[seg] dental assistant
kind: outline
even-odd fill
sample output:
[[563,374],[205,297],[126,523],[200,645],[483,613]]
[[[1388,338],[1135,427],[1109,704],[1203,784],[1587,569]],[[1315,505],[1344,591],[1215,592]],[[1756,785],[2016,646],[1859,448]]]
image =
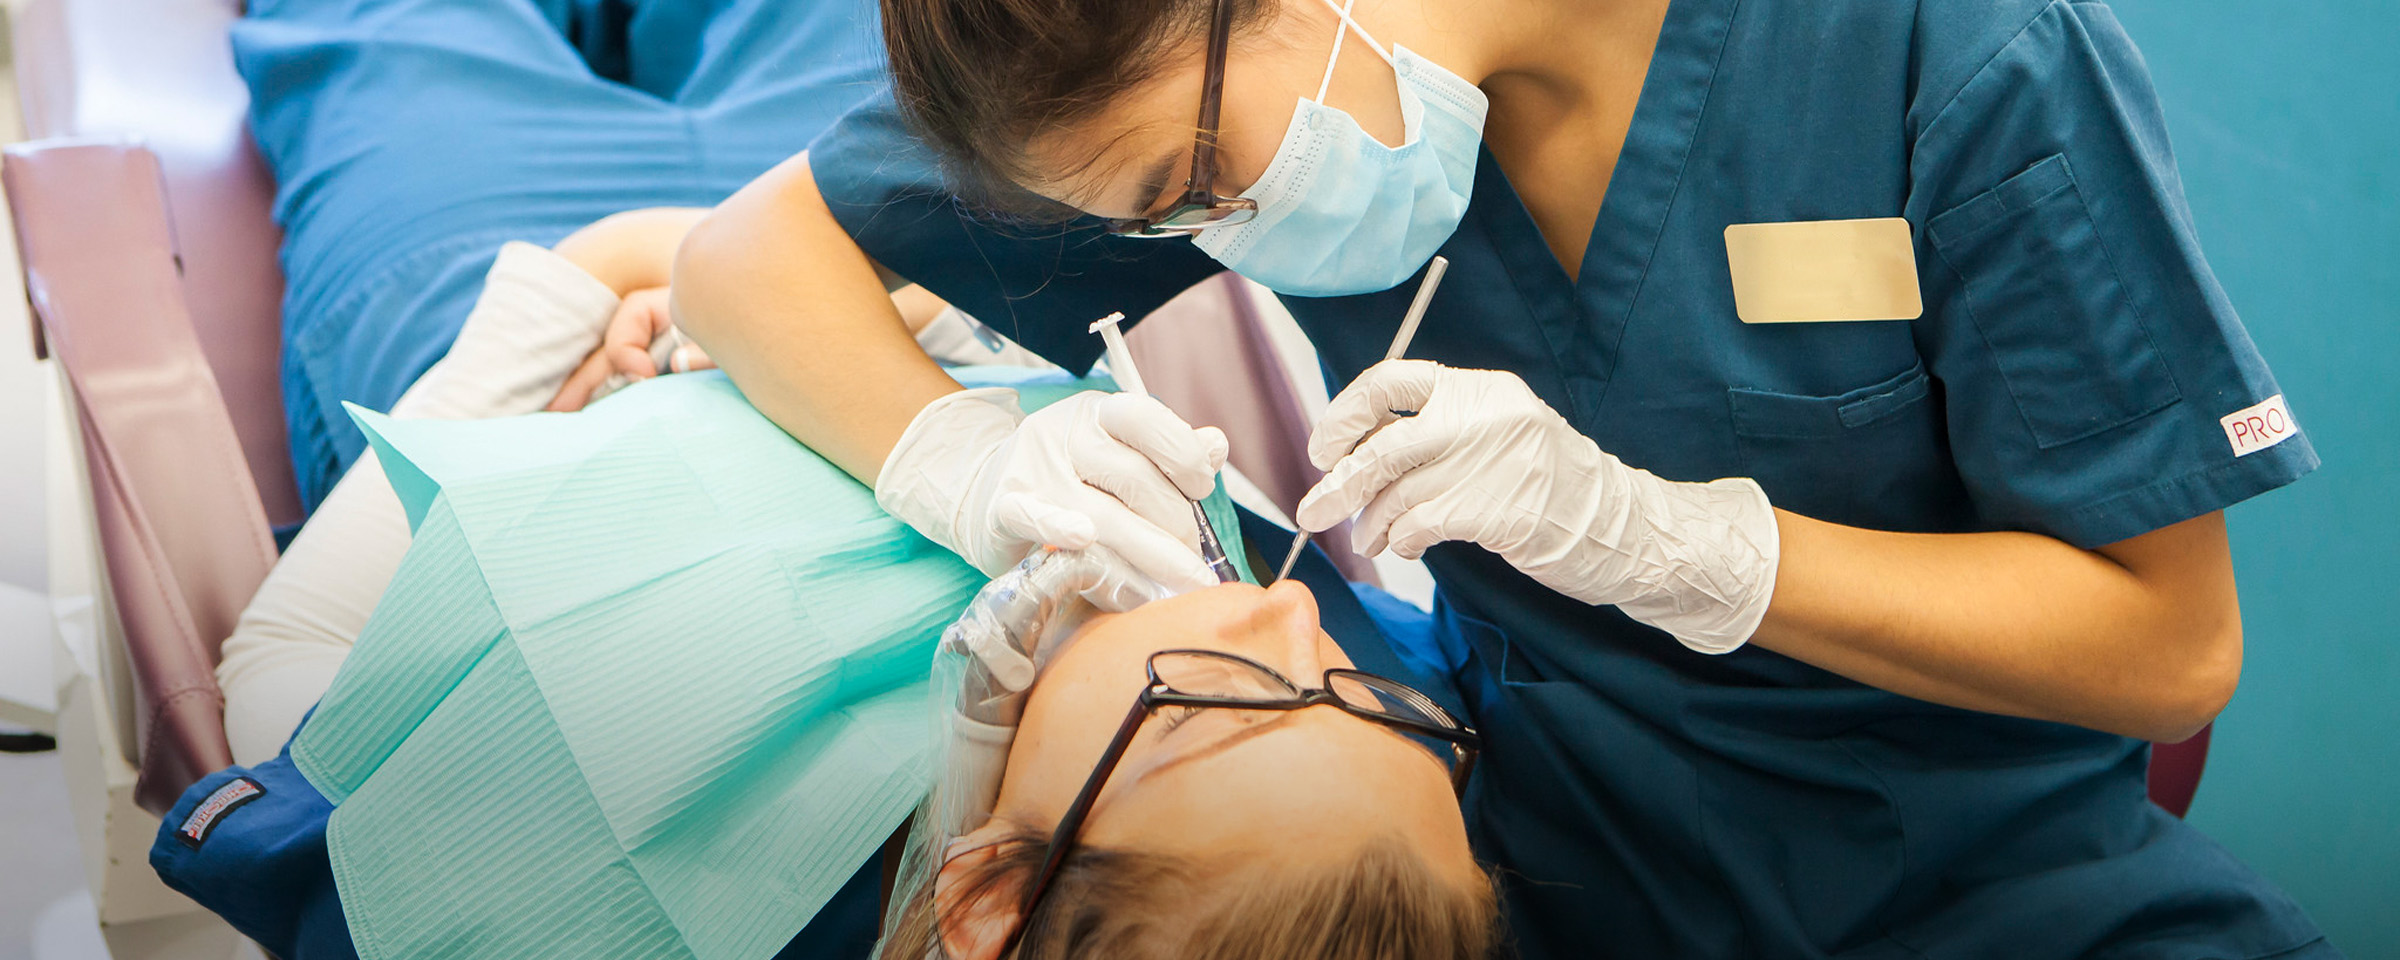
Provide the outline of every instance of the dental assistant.
[[[913,346],[883,291],[913,281],[1071,369],[1094,359],[1091,317],[1146,310],[1226,267],[1279,292],[1344,388],[1311,444],[1329,474],[1299,510],[1313,530],[1360,510],[1361,547],[1424,555],[1440,586],[1436,623],[1488,751],[1465,800],[1478,855],[1502,868],[1509,927],[1526,957],[2334,957],[2293,902],[2144,796],[2147,740],[2179,740],[2210,722],[2240,675],[2240,620],[2221,509],[2304,476],[2318,460],[2202,257],[2143,62],[2104,3],[2045,0],[883,0],[894,88],[719,208],[686,242],[673,283],[677,318],[771,418],[876,488],[886,509],[990,571],[1043,543],[1109,546],[1133,576],[1200,585],[1185,501],[1205,492],[1223,443],[1155,409],[1120,404],[1105,416],[1022,416],[1004,391],[962,391]],[[1406,362],[1377,364],[1423,265],[1438,251],[1453,264]]]

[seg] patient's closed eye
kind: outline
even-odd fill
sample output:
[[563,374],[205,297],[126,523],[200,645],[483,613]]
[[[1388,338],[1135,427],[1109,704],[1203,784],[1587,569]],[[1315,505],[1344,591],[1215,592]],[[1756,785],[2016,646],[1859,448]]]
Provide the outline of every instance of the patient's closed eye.
[[1164,732],[1170,733],[1202,712],[1202,707],[1175,707],[1161,713],[1164,724]]

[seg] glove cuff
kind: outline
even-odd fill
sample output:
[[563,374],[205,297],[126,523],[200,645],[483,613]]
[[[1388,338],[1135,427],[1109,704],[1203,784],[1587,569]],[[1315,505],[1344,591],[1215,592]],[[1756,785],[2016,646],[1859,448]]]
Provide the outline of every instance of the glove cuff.
[[951,717],[949,752],[943,759],[946,790],[938,790],[944,809],[939,811],[946,836],[957,837],[979,828],[996,808],[997,795],[1017,729],[1014,725],[992,724],[954,713]]
[[1617,604],[1627,615],[1670,633],[1686,647],[1705,654],[1722,655],[1740,648],[1756,632],[1771,602],[1780,556],[1780,536],[1775,511],[1762,488],[1750,478],[1730,478],[1707,483],[1680,483],[1650,478],[1668,488],[1664,501],[1670,515],[1651,519],[1653,526],[1676,531],[1675,547],[1661,556],[1676,587]]
[[952,392],[926,405],[910,423],[880,469],[875,482],[876,502],[884,511],[952,552],[965,554],[957,517],[976,476],[1024,418],[1015,389],[989,387]]

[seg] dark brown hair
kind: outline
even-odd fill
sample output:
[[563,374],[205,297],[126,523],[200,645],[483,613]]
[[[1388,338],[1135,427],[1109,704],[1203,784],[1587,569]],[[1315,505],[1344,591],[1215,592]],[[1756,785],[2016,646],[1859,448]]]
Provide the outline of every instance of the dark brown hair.
[[[1067,857],[1037,912],[1029,917],[1015,959],[1030,960],[1481,960],[1495,955],[1500,937],[1496,898],[1489,881],[1464,887],[1437,877],[1421,858],[1395,838],[1369,845],[1347,862],[1262,864],[1263,878],[1243,877],[1210,890],[1174,858],[1081,846]],[[1017,889],[1042,865],[1048,836],[1028,831],[1001,842],[995,856],[970,870],[954,903],[974,904],[986,894]],[[929,882],[899,920],[879,956],[915,960],[926,957],[944,924],[935,918]]]
[[[1022,214],[1059,214],[1056,204],[1042,204],[1015,185],[1031,177],[1025,150],[1035,135],[1090,118],[1114,98],[1155,75],[1178,46],[1200,47],[1216,0],[881,0],[882,22],[895,98],[910,128],[942,157],[958,194],[993,209]],[[1262,0],[1233,0],[1236,32],[1270,7]]]

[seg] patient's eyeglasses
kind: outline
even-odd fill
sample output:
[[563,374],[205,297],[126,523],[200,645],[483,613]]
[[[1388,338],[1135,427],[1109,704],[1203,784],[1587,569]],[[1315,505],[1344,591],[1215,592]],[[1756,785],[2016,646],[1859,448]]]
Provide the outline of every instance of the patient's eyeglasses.
[[[1481,750],[1481,737],[1422,693],[1397,681],[1351,669],[1327,669],[1318,688],[1305,690],[1269,666],[1246,657],[1219,651],[1178,649],[1154,652],[1147,661],[1148,682],[1054,832],[1044,861],[1024,900],[1023,917],[1029,921],[1075,842],[1101,790],[1147,719],[1160,707],[1218,708],[1244,710],[1292,711],[1319,705],[1331,705],[1357,717],[1449,745],[1452,788],[1461,795]],[[1026,924],[1020,923],[1000,955],[1009,956],[1023,935]]]
[[1212,188],[1218,165],[1216,156],[1225,70],[1233,18],[1232,0],[1216,0],[1205,62],[1204,83],[1191,168],[1182,200],[1158,215],[1110,221],[1109,231],[1123,237],[1166,238],[1191,235],[1207,228],[1245,223],[1256,215],[1257,203],[1247,198],[1219,196]]

